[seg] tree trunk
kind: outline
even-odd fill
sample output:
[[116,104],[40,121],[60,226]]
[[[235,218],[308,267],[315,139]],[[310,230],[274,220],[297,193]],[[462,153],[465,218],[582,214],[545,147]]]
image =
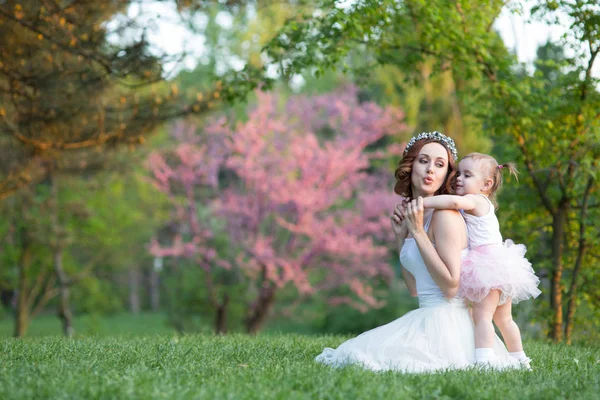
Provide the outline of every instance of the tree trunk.
[[565,321],[565,338],[566,344],[570,345],[572,341],[572,332],[574,319],[574,315],[577,307],[577,280],[581,267],[582,261],[584,257],[585,253],[585,248],[579,250],[576,263],[569,292],[568,297],[567,313]]
[[276,288],[270,284],[266,283],[261,288],[257,299],[251,309],[250,314],[246,321],[246,329],[249,334],[257,334],[263,326],[274,303]]
[[29,310],[27,294],[28,293],[27,280],[27,276],[32,256],[29,242],[26,240],[23,244],[23,251],[20,258],[18,266],[18,288],[17,303],[15,315],[14,336],[17,337],[23,337],[26,333],[29,322]]
[[157,312],[160,310],[160,288],[159,273],[154,267],[150,269],[149,278],[149,283],[150,303],[152,311]]
[[562,288],[562,276],[564,267],[563,263],[564,243],[566,220],[568,209],[568,204],[563,200],[560,204],[555,215],[553,217],[552,254],[552,263],[553,265],[551,291],[551,307],[554,312],[554,317],[552,323],[550,336],[555,343],[560,343],[563,339],[562,333],[563,331],[563,311]]
[[73,336],[74,332],[73,323],[73,317],[70,309],[69,298],[70,292],[68,280],[62,266],[62,250],[55,251],[54,262],[55,270],[59,287],[58,315],[62,322],[63,330],[64,335],[69,338]]
[[168,315],[170,322],[177,332],[183,336],[185,329],[184,319],[182,315],[181,305],[177,299],[180,294],[183,293],[184,284],[183,283],[183,276],[179,264],[180,260],[176,256],[171,260],[172,264],[171,272],[174,276],[175,282],[168,292]]
[[140,272],[138,267],[133,267],[129,269],[129,304],[130,312],[134,314],[139,314],[141,309],[140,304],[140,295],[139,291],[140,281]]
[[216,311],[215,330],[217,334],[227,334],[227,316],[229,301],[229,296],[227,292],[223,296],[222,302],[219,304]]
[[574,321],[574,316],[577,306],[577,282],[585,256],[587,248],[586,237],[585,235],[586,231],[587,214],[589,202],[589,197],[594,183],[593,179],[590,178],[586,187],[583,198],[579,224],[579,236],[578,251],[569,291],[568,296],[567,315],[565,321],[565,340],[568,345],[570,345],[572,341],[572,332]]
[[53,254],[53,263],[59,289],[59,299],[57,313],[62,322],[63,332],[66,337],[72,337],[74,333],[73,322],[73,317],[70,309],[69,298],[70,292],[69,285],[69,281],[63,267],[63,260],[64,236],[60,225],[59,210],[58,184],[56,175],[50,174],[51,194],[51,215],[50,215],[54,237],[54,242],[52,246]]

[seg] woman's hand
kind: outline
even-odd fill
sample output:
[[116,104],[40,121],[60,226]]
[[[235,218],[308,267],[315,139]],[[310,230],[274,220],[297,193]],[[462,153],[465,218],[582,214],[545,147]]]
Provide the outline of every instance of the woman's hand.
[[424,228],[423,219],[424,212],[423,199],[420,195],[417,199],[413,199],[410,203],[407,204],[406,211],[405,223],[409,232],[414,236],[424,233]]
[[398,240],[399,239],[405,239],[408,233],[408,228],[405,221],[406,217],[406,204],[408,203],[408,199],[403,199],[402,204],[397,204],[394,210],[391,220],[392,228]]

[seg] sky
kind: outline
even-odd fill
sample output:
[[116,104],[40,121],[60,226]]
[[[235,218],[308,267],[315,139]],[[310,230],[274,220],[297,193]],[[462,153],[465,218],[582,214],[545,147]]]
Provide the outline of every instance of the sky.
[[[192,69],[203,55],[204,47],[204,37],[192,34],[181,21],[173,3],[144,3],[141,11],[138,5],[132,6],[129,11],[129,17],[139,15],[142,20],[150,21],[156,19],[153,29],[149,30],[148,38],[157,48],[169,54],[178,54],[185,50],[189,55],[181,63],[170,66],[174,73],[181,68]],[[549,37],[555,41],[564,33],[566,28],[556,26],[550,27],[541,23],[528,21],[528,8],[525,5],[522,17],[505,9],[495,23],[494,28],[499,32],[507,47],[515,51],[520,61],[529,64],[535,59],[537,47],[545,43]],[[220,13],[217,19],[218,23],[226,27],[231,25],[232,19],[225,13]],[[600,63],[596,63],[593,76],[600,77]],[[200,26],[207,21],[196,21]]]

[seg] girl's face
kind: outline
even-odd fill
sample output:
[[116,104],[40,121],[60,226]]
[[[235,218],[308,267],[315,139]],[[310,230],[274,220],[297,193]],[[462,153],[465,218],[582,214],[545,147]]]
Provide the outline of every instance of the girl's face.
[[414,197],[421,196],[425,197],[434,195],[436,191],[440,189],[445,180],[449,169],[448,152],[441,143],[432,142],[423,146],[418,155],[413,163],[411,177],[412,191]]
[[490,180],[484,170],[484,166],[482,162],[471,158],[467,158],[460,161],[456,180],[456,186],[455,190],[457,195],[486,193],[488,188],[488,183]]

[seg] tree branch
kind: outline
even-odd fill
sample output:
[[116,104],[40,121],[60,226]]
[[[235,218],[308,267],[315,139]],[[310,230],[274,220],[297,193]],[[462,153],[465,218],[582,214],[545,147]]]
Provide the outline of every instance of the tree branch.
[[35,33],[43,35],[45,39],[71,54],[79,55],[89,60],[99,64],[108,74],[112,74],[112,68],[107,62],[97,58],[83,51],[76,48],[72,48],[64,44],[59,41],[52,39],[51,35],[46,33],[34,26],[21,19],[16,18],[11,14],[6,12],[0,8],[0,15],[2,15],[8,19]]
[[522,134],[515,132],[515,133],[519,147],[523,155],[526,167],[530,175],[539,194],[543,204],[548,211],[553,215],[557,212],[553,206],[551,201],[546,192],[545,188],[535,174],[533,165],[527,148],[525,144],[525,140]]
[[36,316],[40,312],[41,312],[50,299],[54,298],[58,293],[58,289],[51,287],[55,284],[56,276],[52,275],[47,281],[46,287],[45,287],[42,298],[39,300],[35,308],[32,310],[31,315],[32,317]]

